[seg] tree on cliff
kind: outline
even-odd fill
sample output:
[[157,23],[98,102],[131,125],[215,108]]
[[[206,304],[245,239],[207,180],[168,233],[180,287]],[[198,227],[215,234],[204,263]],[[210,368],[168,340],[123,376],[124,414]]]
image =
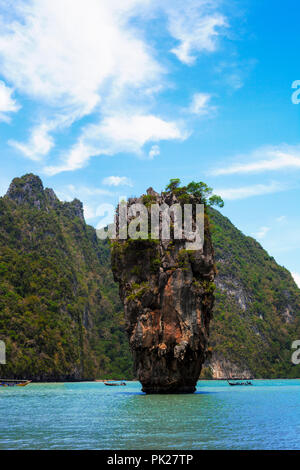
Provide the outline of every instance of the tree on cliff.
[[185,195],[192,195],[196,197],[201,199],[202,203],[206,206],[213,206],[224,207],[224,202],[220,196],[213,194],[213,189],[203,182],[195,182],[193,181],[186,186],[180,187],[181,181],[178,177],[174,179],[170,179],[169,183],[166,187],[166,192],[172,192],[183,199]]

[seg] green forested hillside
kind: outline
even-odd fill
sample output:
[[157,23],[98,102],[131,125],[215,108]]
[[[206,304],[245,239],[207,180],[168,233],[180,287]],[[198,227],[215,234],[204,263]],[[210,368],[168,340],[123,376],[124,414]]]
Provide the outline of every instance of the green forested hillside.
[[[0,365],[0,376],[41,380],[64,380],[104,378],[132,378],[132,363],[124,327],[122,307],[120,303],[117,286],[113,281],[110,265],[110,250],[107,242],[98,240],[94,229],[84,223],[81,201],[61,203],[51,189],[44,189],[40,179],[31,174],[13,180],[7,195],[0,199],[0,339],[5,341],[7,348],[7,365]],[[216,260],[218,270],[214,318],[211,323],[211,340],[212,357],[205,369],[206,376],[221,370],[225,374],[231,370],[249,371],[257,377],[300,377],[299,367],[291,364],[291,342],[300,338],[300,292],[288,271],[278,265],[254,239],[245,236],[217,211],[210,209]]]
[[123,316],[117,288],[111,277],[108,243],[99,243],[94,229],[84,223],[81,201],[75,200],[70,203],[61,203],[56,197],[52,190],[44,190],[40,179],[32,174],[13,180],[6,197],[0,198],[0,339],[5,341],[7,349],[7,364],[0,366],[0,375],[7,377],[30,377],[42,380],[60,380],[132,375],[130,355],[123,329]]
[[270,257],[257,241],[241,233],[229,220],[214,209],[210,209],[212,226],[212,233],[218,274],[216,280],[216,296],[214,312],[214,318],[211,324],[211,337],[210,342],[213,353],[212,366],[217,358],[221,363],[225,360],[238,366],[241,371],[247,369],[257,377],[295,377],[300,375],[299,367],[295,366],[291,363],[291,342],[300,337],[300,291],[289,272],[275,262],[274,258]]

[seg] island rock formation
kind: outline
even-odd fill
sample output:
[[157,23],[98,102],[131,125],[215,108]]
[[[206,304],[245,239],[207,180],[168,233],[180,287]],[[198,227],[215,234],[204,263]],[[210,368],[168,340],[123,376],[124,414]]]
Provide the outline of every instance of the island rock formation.
[[[214,253],[210,233],[209,222],[205,209],[204,238],[203,250],[185,250],[185,240],[174,239],[172,228],[170,240],[154,239],[130,239],[122,240],[117,237],[112,244],[112,267],[115,280],[119,283],[120,297],[124,304],[126,328],[134,361],[134,373],[142,384],[145,393],[191,393],[195,391],[201,368],[207,356],[209,325],[212,316],[215,268],[214,263]],[[192,195],[179,195],[171,191],[159,194],[149,187],[146,195],[136,198],[130,198],[128,202],[128,210],[132,204],[145,204],[150,218],[151,204],[168,205],[188,203],[203,203],[200,199]],[[171,213],[171,227],[175,220]]]
[[[131,358],[123,325],[124,321],[118,296],[118,286],[114,283],[110,267],[110,253],[108,243],[98,240],[95,229],[85,223],[82,203],[77,198],[70,202],[61,202],[52,189],[45,188],[40,178],[32,173],[13,180],[5,196],[0,198],[0,340],[6,344],[6,364],[0,364],[0,376],[12,379],[28,379],[45,382],[88,380],[99,378],[132,378]],[[124,360],[120,365],[119,356]],[[114,354],[108,357],[112,349]]]

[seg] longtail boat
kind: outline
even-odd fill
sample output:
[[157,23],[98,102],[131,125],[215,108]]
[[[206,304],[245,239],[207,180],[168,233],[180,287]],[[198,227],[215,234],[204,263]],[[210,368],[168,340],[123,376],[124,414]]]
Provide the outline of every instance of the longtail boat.
[[230,378],[232,379],[227,379],[228,384],[231,386],[238,386],[236,385],[242,386],[246,386],[253,385],[251,381],[251,379],[237,378]]
[[31,380],[24,380],[6,379],[0,379],[0,387],[4,387],[19,386],[23,387],[26,386],[30,383],[31,383]]
[[107,386],[126,386],[126,383],[122,381],[122,382],[107,381],[103,383]]

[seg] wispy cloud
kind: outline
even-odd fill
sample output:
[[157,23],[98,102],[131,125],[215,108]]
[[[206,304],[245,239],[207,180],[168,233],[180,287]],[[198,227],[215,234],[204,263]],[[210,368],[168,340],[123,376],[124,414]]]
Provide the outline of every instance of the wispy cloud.
[[245,162],[228,165],[225,167],[215,169],[211,171],[211,174],[216,175],[246,174],[289,169],[300,169],[300,147],[284,146],[280,147],[263,147],[258,149],[246,156],[242,157]]
[[154,115],[130,115],[119,114],[121,115],[110,116],[104,119],[98,124],[94,124],[86,127],[78,141],[66,154],[62,156],[62,162],[56,166],[47,166],[44,171],[49,175],[53,175],[63,171],[75,170],[83,167],[89,161],[90,157],[103,154],[110,155],[122,152],[134,153],[138,155],[143,155],[143,146],[149,142],[157,142],[163,140],[183,140],[187,138],[188,132],[183,129],[179,123],[168,121]]
[[184,2],[176,0],[172,2],[167,2],[166,9],[168,16],[168,27],[172,36],[179,41],[179,45],[173,48],[171,52],[175,54],[180,61],[188,65],[192,65],[195,61],[198,54],[204,52],[213,52],[217,47],[217,39],[228,25],[225,16],[218,11],[220,2],[216,1],[206,0],[199,1],[195,0],[187,0]]
[[72,184],[69,184],[58,188],[57,187],[55,191],[60,200],[67,201],[71,201],[75,198],[79,198],[83,202],[84,214],[86,220],[92,220],[101,215],[101,210],[103,210],[103,207],[107,207],[114,208],[114,205],[107,203],[107,200],[115,201],[118,195],[110,190],[99,187],[80,185],[76,186]]
[[[116,0],[110,1],[86,0],[42,0],[21,0],[10,6],[16,11],[0,15],[0,48],[1,72],[21,94],[28,96],[42,106],[44,114],[48,114],[46,121],[53,121],[53,115],[61,115],[70,123],[100,109],[104,112],[117,102],[121,105],[126,96],[131,96],[135,92],[136,98],[144,96],[147,90],[163,82],[164,69],[154,57],[154,54],[140,33],[129,21],[142,7],[142,0]],[[50,130],[44,126],[32,129],[30,141],[26,143],[14,142],[16,148],[24,153],[26,157],[34,159],[46,154],[53,148],[54,142],[49,134]],[[73,160],[84,163],[88,157],[87,147],[80,144],[73,151]],[[54,126],[51,131],[57,130]]]
[[216,188],[214,192],[219,195],[226,200],[236,200],[256,196],[268,194],[286,190],[288,187],[282,183],[276,182],[272,182],[269,184],[259,184],[246,186],[235,188]]
[[95,187],[90,187],[82,185],[76,186],[70,184],[59,188],[55,190],[56,194],[61,200],[70,201],[75,198],[79,198],[85,200],[90,197],[92,198],[96,196],[112,196],[115,194],[107,189]]
[[0,81],[0,120],[2,121],[9,122],[10,118],[9,113],[16,112],[20,109],[20,104],[19,106],[14,98],[13,100],[12,93],[13,95],[13,90],[6,85],[3,81]]
[[238,61],[232,60],[224,60],[216,65],[215,69],[217,74],[222,77],[222,83],[228,85],[232,89],[236,91],[243,87],[244,83],[248,76],[256,65],[257,61],[252,58],[250,59],[242,59]]
[[47,155],[54,145],[54,140],[50,133],[52,126],[45,123],[38,126],[32,130],[30,138],[27,143],[23,143],[12,140],[9,141],[9,144],[14,147],[26,157],[34,161],[39,161],[45,155]]
[[285,222],[287,219],[287,217],[283,215],[284,216],[280,216],[276,218],[276,222],[281,223]]
[[150,150],[149,153],[149,158],[152,159],[155,157],[160,155],[160,147],[157,145],[153,145]]
[[128,186],[132,187],[133,186],[131,181],[128,177],[122,176],[124,177],[118,176],[111,176],[107,177],[102,180],[102,184],[110,186],[116,186],[114,187],[121,186]]
[[94,207],[89,205],[90,204],[84,204],[84,216],[86,220],[90,220],[96,218],[96,211]]
[[134,14],[134,9],[143,3],[139,0],[115,1],[81,0],[42,0],[21,0],[10,6],[15,9],[15,15],[3,15],[1,19],[0,54],[3,64],[1,72],[13,82],[17,89],[23,93],[68,111],[75,110],[81,115],[90,113],[98,104],[106,81],[111,79],[116,87],[146,85],[159,77],[162,69],[152,56],[151,51],[136,32],[134,28],[127,23]]
[[189,106],[187,111],[193,114],[201,116],[202,115],[206,115],[210,113],[216,109],[214,106],[210,105],[211,95],[206,93],[195,93],[192,98],[192,100],[190,106]]
[[259,240],[263,239],[271,229],[270,227],[264,227],[266,226],[262,227],[257,231],[258,232],[253,233],[254,238],[258,239]]
[[[17,91],[39,105],[43,111],[43,126],[34,124],[27,142],[18,142],[17,138],[11,143],[28,158],[39,161],[53,150],[59,124],[50,128],[49,123],[55,122],[54,116],[61,116],[67,126],[93,113],[92,125],[83,124],[69,150],[52,153],[52,158],[60,154],[61,160],[48,163],[45,171],[49,175],[80,168],[87,164],[91,156],[129,151],[141,155],[145,152],[144,145],[149,143],[153,146],[147,152],[150,159],[160,151],[156,146],[160,140],[184,139],[188,136],[183,125],[156,112],[156,96],[166,87],[167,61],[162,61],[153,41],[148,42],[146,31],[148,22],[157,16],[166,18],[166,26],[171,37],[179,43],[171,50],[182,62],[191,65],[202,51],[213,52],[217,47],[217,38],[221,36],[223,28],[228,22],[219,9],[221,3],[210,0],[188,0],[184,3],[178,0],[166,0],[162,2],[155,0],[19,0],[6,6],[4,1],[0,14],[0,50],[1,72],[5,78]],[[16,103],[10,102],[10,110],[16,109]],[[129,124],[135,124],[134,136]],[[166,45],[165,55],[171,54]]]

